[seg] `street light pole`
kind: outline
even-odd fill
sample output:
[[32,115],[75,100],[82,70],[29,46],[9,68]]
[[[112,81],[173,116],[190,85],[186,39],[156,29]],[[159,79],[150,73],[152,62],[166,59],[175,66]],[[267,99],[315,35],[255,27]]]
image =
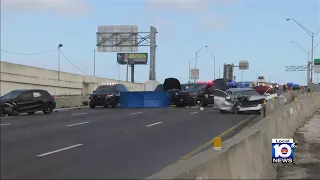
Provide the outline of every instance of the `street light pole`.
[[59,44],[58,47],[58,80],[60,80],[60,48],[64,46],[61,44]]
[[94,60],[93,58],[94,62],[94,77],[95,75],[95,70],[96,68],[95,63],[96,57],[95,59],[96,49],[94,49]]
[[191,64],[191,58],[189,61],[189,76],[188,80],[189,78],[188,83],[192,82],[191,81],[191,71],[190,73],[191,69],[191,66],[190,68]]
[[[202,46],[197,52],[196,50],[196,54],[195,67],[195,71],[197,67],[197,62],[198,54],[203,48],[207,48],[209,46]],[[196,77],[194,77],[194,83],[196,83]]]
[[197,58],[198,57],[193,57],[195,58],[189,59],[189,82],[188,83],[192,82],[191,81],[191,60],[193,60]]
[[211,53],[212,52],[206,51],[207,52],[210,54],[214,61],[213,60],[214,68],[213,66],[214,72],[214,81],[216,79],[216,75],[215,77],[216,73],[216,67],[215,66],[216,60],[215,56]]
[[310,52],[311,52],[320,45],[318,43],[317,45],[313,47],[314,48],[308,51],[299,44],[300,43],[295,42],[291,42],[291,43],[296,44],[299,48],[305,52],[306,52],[307,56],[308,56],[307,59],[307,85],[310,81],[310,68],[311,70],[310,64],[312,67],[312,62],[311,64],[309,57],[310,59]]
[[241,81],[243,84],[243,75],[244,71],[242,69],[241,76]]
[[[313,71],[314,61],[313,63],[314,59],[313,60],[314,52],[314,40],[315,36],[319,34],[320,30],[320,29],[315,32],[313,32],[308,29],[300,23],[294,19],[292,18],[288,18],[287,21],[293,20],[294,22],[308,34],[310,35],[312,40],[311,43],[311,69],[309,66],[309,62],[308,65],[308,73],[310,70],[311,74],[311,79],[310,77],[311,84],[313,81]],[[308,83],[309,85],[309,80]]]

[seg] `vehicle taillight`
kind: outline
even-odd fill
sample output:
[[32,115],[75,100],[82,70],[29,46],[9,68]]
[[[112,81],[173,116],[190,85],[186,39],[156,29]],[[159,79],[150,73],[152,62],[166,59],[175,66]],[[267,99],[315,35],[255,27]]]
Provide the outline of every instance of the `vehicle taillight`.
[[53,94],[52,96],[53,100],[55,100],[55,96]]
[[185,91],[185,95],[188,95],[187,91],[186,93]]

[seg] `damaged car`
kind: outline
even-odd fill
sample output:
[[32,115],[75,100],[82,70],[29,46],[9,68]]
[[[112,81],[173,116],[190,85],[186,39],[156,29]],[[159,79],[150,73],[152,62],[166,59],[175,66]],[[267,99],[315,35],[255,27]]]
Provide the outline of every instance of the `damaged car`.
[[28,90],[15,90],[8,93],[0,97],[0,115],[3,116],[15,116],[20,114],[21,113],[26,113],[30,115],[34,114],[38,111],[43,111],[44,114],[51,114],[56,107],[56,104],[55,97],[45,90],[37,89],[30,89]]
[[266,100],[265,96],[261,95],[255,90],[252,88],[231,88],[225,91],[224,91],[217,89],[215,89],[214,94],[215,94],[214,101],[214,106],[215,108],[220,110],[221,113],[226,112],[230,112],[236,114],[244,112],[261,112],[262,106],[262,105]]
[[277,92],[274,88],[266,86],[256,86],[252,88],[254,89],[261,95],[266,96],[264,97],[268,100],[271,99],[278,98],[278,96]]
[[158,87],[154,90],[159,92],[163,91],[167,91],[168,92],[169,104],[174,106],[173,97],[176,93],[178,93],[182,91],[182,88],[179,80],[175,78],[166,78],[163,84],[158,86]]

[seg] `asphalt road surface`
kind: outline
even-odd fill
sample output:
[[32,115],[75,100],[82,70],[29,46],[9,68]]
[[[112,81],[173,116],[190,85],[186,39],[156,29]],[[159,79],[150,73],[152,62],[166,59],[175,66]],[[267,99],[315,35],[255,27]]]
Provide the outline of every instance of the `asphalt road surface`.
[[221,114],[211,108],[201,111],[191,108],[137,109],[110,109],[100,108],[92,109],[84,108],[77,110],[69,110],[56,112],[51,115],[23,115],[15,117],[2,118],[0,123],[1,133],[1,179],[16,179],[20,178],[29,179],[56,179],[60,178],[89,179],[100,178],[105,179],[114,178],[143,179],[177,161],[183,156],[214,137],[250,116],[246,115]]

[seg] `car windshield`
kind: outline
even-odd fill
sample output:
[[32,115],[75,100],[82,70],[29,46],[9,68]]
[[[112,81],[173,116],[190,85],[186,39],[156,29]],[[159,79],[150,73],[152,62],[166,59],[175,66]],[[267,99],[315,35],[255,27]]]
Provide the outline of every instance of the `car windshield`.
[[253,90],[244,90],[242,91],[235,91],[234,90],[233,95],[237,97],[242,96],[249,96],[256,95],[260,95],[257,91]]
[[189,88],[190,86],[190,84],[182,84],[181,86],[182,90],[185,90]]
[[23,91],[12,91],[2,96],[1,98],[15,98],[19,96],[22,92]]
[[115,90],[115,86],[101,86],[97,88],[96,91],[97,92],[114,92]]
[[198,92],[206,88],[208,86],[205,84],[199,84],[201,85],[197,84],[192,84],[194,85],[190,85],[186,90],[188,92]]

